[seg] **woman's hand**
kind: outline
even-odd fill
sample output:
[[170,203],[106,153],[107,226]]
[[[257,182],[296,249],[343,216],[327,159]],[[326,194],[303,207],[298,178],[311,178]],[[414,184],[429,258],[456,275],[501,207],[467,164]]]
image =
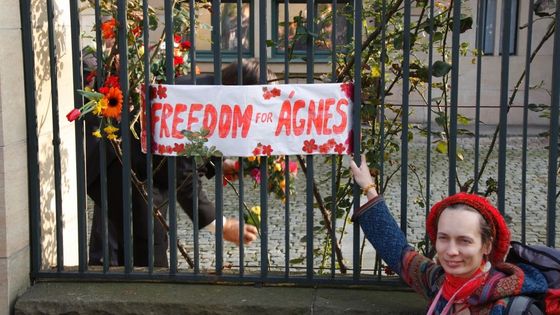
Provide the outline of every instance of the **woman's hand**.
[[[223,238],[227,241],[234,243],[238,246],[240,244],[239,231],[239,221],[234,218],[228,218],[224,224],[223,229]],[[257,229],[254,225],[246,224],[244,226],[243,244],[249,244],[257,239],[258,233]]]
[[367,165],[365,156],[363,153],[361,156],[361,164],[359,168],[352,158],[350,161],[350,166],[352,173],[354,177],[354,181],[359,185],[362,190],[365,190],[365,193],[368,197],[368,199],[372,199],[378,196],[376,189],[374,180],[370,173],[369,169]]

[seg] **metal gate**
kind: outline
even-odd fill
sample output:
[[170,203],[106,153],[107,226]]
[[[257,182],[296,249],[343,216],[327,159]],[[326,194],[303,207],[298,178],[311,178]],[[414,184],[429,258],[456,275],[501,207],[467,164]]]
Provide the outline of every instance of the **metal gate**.
[[[359,226],[349,223],[349,216],[360,204],[360,191],[352,182],[343,156],[294,156],[245,159],[229,157],[237,162],[237,181],[224,175],[223,157],[212,157],[216,176],[201,182],[214,200],[216,232],[199,231],[199,205],[196,196],[192,204],[192,226],[180,210],[176,188],[164,193],[163,203],[155,203],[154,169],[163,165],[168,188],[181,185],[176,176],[181,159],[188,159],[196,171],[202,165],[193,158],[179,157],[162,160],[150,152],[142,157],[142,169],[135,168],[134,146],[137,134],[127,131],[137,118],[139,98],[150,99],[150,86],[157,82],[172,84],[179,78],[194,85],[200,77],[211,74],[214,85],[226,84],[222,67],[233,62],[237,64],[233,84],[242,84],[248,75],[242,67],[247,59],[256,58],[258,83],[313,83],[353,81],[354,108],[353,153],[365,152],[378,185],[411,243],[421,250],[429,252],[423,228],[426,211],[443,196],[465,190],[489,196],[510,221],[515,239],[557,245],[558,114],[560,90],[560,36],[558,32],[560,5],[557,1],[451,1],[419,0],[323,1],[273,0],[151,1],[71,0],[67,9],[63,1],[47,0],[45,4],[21,0],[25,70],[33,278],[97,279],[324,284],[399,284],[360,235]],[[59,129],[69,124],[59,109],[70,102],[80,111],[93,95],[82,92],[88,85],[94,90],[104,87],[120,90],[125,109],[112,126],[121,131],[93,130],[100,133],[98,159],[88,159],[86,140],[90,132],[87,121],[75,120],[75,152],[64,155],[64,140],[69,137]],[[113,149],[118,155],[122,195],[121,249],[123,261],[113,267],[110,256],[110,216],[115,210],[109,203],[111,170],[106,154]],[[233,247],[224,243],[223,218],[227,216],[241,218],[258,215],[259,239],[252,244]],[[39,142],[43,123],[37,85],[50,82],[51,156],[43,156]],[[88,265],[88,239],[93,220],[91,216],[99,216],[101,241],[99,266]],[[160,224],[166,229],[168,267],[158,267],[154,260],[154,226]],[[135,266],[135,220],[142,220],[147,230],[146,265]],[[72,70],[62,66],[61,46],[66,35],[57,28],[68,17]],[[91,166],[99,172],[100,205],[88,197],[88,173]],[[135,212],[134,189],[142,191],[149,214],[139,218]],[[58,97],[66,89],[58,80],[69,70],[72,74],[73,100]],[[76,233],[66,232],[68,212],[76,215]],[[68,190],[76,194],[74,209],[63,205]],[[65,256],[65,247],[76,245],[76,259]],[[75,160],[75,169],[65,169],[66,159]],[[195,179],[190,188],[194,196],[200,185]],[[48,79],[37,75],[40,68],[48,70]],[[53,178],[52,189],[44,184],[45,178]],[[63,182],[69,173],[76,185]],[[53,202],[44,203],[47,189]],[[47,158],[52,170],[43,171]],[[41,15],[46,25],[41,32]],[[247,223],[240,219],[239,230]]]

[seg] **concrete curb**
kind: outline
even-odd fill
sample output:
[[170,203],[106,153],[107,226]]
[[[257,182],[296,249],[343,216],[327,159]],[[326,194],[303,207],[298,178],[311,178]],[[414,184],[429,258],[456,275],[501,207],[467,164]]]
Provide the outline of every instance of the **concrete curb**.
[[420,296],[410,291],[386,291],[358,289],[310,288],[288,287],[261,287],[194,284],[138,283],[47,282],[34,285],[15,302],[15,315],[30,314],[257,314],[261,315],[270,314],[425,314],[426,303]]

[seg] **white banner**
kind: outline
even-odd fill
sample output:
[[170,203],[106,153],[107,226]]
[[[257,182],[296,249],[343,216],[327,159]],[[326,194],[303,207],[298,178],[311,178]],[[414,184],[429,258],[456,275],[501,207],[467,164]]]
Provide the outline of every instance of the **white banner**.
[[[152,137],[152,150],[155,154],[175,156],[183,154],[184,148],[191,142],[183,135],[182,130],[196,131],[208,130],[206,147],[215,146],[224,156],[242,156],[316,154],[345,154],[351,151],[351,120],[353,87],[352,83],[334,83],[332,84],[303,84],[235,86],[167,85],[156,85],[151,87]],[[146,132],[144,127],[142,133],[142,147],[146,153]],[[145,127],[145,114],[141,118]]]

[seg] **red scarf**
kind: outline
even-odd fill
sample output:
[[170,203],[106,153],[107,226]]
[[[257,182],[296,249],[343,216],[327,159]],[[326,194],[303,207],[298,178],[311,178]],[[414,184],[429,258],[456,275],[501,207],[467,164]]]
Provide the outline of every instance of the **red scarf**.
[[[458,293],[455,297],[455,303],[464,303],[469,296],[480,286],[485,282],[487,273],[485,275],[481,275],[482,271],[483,272],[482,268],[478,268],[474,274],[467,278],[454,276],[446,273],[445,275],[444,282],[442,288],[442,295],[448,302],[456,292]],[[474,279],[468,283],[467,282],[472,279]],[[459,292],[456,291],[460,290]]]

